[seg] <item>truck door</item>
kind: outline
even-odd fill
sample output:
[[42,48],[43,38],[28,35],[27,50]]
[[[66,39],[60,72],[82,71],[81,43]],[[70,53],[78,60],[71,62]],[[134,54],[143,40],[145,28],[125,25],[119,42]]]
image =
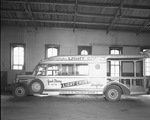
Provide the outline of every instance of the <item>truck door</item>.
[[91,86],[95,86],[96,90],[98,88],[104,88],[107,82],[106,76],[107,74],[107,65],[106,64],[108,63],[104,62],[98,62],[100,63],[95,63],[89,64],[90,76]]

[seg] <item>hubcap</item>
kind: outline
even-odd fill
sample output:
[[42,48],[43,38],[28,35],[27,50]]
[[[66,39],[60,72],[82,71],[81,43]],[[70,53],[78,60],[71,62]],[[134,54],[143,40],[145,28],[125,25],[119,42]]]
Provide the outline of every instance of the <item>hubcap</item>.
[[116,99],[118,96],[118,91],[114,89],[112,89],[108,92],[108,96],[112,99]]
[[35,92],[39,92],[41,90],[41,86],[40,83],[36,82],[35,81],[32,85],[32,90]]
[[18,96],[23,96],[25,93],[25,89],[22,87],[17,87],[15,91],[15,94]]

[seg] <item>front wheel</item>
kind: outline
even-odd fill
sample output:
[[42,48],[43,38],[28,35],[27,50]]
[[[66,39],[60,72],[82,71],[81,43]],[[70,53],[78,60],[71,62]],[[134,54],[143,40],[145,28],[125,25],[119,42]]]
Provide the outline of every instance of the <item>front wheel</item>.
[[105,99],[109,101],[116,101],[120,100],[121,96],[121,90],[118,86],[114,85],[112,85],[108,87],[105,92]]
[[17,85],[13,86],[13,88],[12,93],[15,98],[21,98],[26,96],[27,94],[26,88],[24,86],[20,85]]
[[43,83],[39,80],[33,80],[30,84],[30,92],[33,94],[41,94],[43,92],[44,88],[44,87]]

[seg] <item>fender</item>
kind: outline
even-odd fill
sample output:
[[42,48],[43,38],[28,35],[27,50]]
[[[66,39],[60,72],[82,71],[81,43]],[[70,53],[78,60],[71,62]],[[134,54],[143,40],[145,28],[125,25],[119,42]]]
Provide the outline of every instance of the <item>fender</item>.
[[28,86],[26,84],[19,82],[17,83],[13,83],[11,86],[11,91],[13,91],[15,85],[16,86],[22,86],[26,88],[27,94],[28,95],[30,95],[30,91],[28,90]]
[[130,91],[128,87],[121,83],[114,81],[112,81],[108,83],[104,88],[103,92],[104,94],[108,87],[110,87],[112,85],[116,85],[117,86],[121,89],[122,93],[122,94],[126,94],[129,95],[130,93]]
[[14,86],[19,86],[20,85],[25,87],[27,91],[27,95],[32,95],[29,89],[29,83],[33,80],[28,81],[29,80],[18,82],[17,83],[13,83],[11,87],[11,89],[12,91]]

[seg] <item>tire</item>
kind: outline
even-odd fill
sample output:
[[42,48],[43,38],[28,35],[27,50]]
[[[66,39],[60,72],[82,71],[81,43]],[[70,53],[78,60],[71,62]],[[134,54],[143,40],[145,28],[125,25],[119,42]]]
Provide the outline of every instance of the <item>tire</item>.
[[14,85],[13,88],[12,93],[15,98],[22,98],[26,96],[27,95],[27,91],[25,87],[22,85]]
[[118,86],[114,85],[112,85],[108,87],[105,92],[105,99],[112,102],[119,101],[121,97],[121,90]]
[[43,85],[42,81],[38,80],[34,80],[30,83],[29,90],[30,88],[30,93],[33,94],[41,94],[42,93],[44,89],[44,85]]

